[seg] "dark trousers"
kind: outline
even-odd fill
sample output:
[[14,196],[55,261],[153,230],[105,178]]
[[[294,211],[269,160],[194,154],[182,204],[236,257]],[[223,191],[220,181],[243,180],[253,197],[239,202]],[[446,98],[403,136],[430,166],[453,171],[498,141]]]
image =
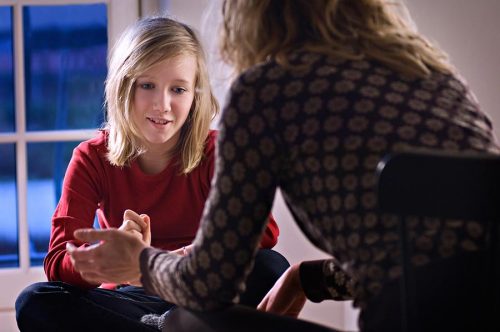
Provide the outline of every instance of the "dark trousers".
[[[128,286],[112,290],[101,289],[83,290],[77,287],[61,282],[41,282],[29,286],[19,295],[16,301],[16,318],[20,332],[41,331],[156,331],[156,329],[140,322],[141,317],[147,314],[156,314],[161,315],[175,306],[165,301],[156,296],[146,295],[141,287]],[[256,307],[276,281],[289,266],[288,262],[281,254],[269,249],[260,249],[257,254],[253,270],[246,281],[247,288],[240,298],[240,303],[247,306]]]

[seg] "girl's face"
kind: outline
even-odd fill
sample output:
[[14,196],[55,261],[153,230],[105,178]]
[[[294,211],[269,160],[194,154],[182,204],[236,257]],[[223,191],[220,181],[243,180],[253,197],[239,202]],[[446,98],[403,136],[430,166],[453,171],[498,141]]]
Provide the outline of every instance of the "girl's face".
[[144,144],[148,147],[164,148],[166,152],[175,147],[180,135],[180,131],[188,116],[194,98],[195,78],[197,68],[196,57],[188,55],[181,55],[160,62],[141,74],[136,80],[134,90],[132,118],[145,140]]

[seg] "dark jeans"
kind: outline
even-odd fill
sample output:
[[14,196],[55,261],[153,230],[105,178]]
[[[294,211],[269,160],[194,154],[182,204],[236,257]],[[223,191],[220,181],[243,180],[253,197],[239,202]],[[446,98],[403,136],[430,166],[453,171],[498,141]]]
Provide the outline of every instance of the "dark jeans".
[[[156,331],[155,329],[140,322],[141,317],[147,314],[162,314],[175,306],[164,301],[158,297],[145,294],[143,289],[139,287],[128,286],[113,290],[99,289],[85,290],[60,282],[40,282],[27,287],[17,298],[15,307],[18,326],[21,332],[41,331]],[[281,254],[269,249],[260,249],[257,254],[254,267],[247,280],[247,288],[240,301],[241,304],[254,307],[258,304],[275,282],[289,266],[288,262]]]

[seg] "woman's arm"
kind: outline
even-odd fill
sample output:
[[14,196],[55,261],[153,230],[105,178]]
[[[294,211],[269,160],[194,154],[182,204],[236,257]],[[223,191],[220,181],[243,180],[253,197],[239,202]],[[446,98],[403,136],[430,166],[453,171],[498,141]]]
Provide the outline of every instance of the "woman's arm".
[[[260,243],[260,248],[269,249],[273,248],[277,244],[280,231],[277,223],[272,214],[269,214],[268,221]],[[202,182],[210,184],[212,181],[213,175],[215,171],[215,142],[214,142],[217,137],[217,131],[211,131],[209,137],[208,142],[208,146],[206,150],[206,161],[209,165],[206,168],[208,172],[207,176],[208,180]],[[210,188],[210,186],[203,191],[207,194],[207,199]]]
[[259,84],[247,85],[241,80],[233,86],[230,100],[222,115],[222,129],[218,137],[215,177],[204,211],[202,220],[190,254],[185,258],[152,248],[145,248],[141,255],[142,284],[150,292],[156,294],[168,301],[194,309],[213,309],[238,301],[238,296],[244,289],[244,281],[250,270],[252,260],[264,234],[280,176],[280,169],[283,156],[279,148],[275,128],[276,120],[271,113],[260,112],[265,108],[259,102],[252,87]]

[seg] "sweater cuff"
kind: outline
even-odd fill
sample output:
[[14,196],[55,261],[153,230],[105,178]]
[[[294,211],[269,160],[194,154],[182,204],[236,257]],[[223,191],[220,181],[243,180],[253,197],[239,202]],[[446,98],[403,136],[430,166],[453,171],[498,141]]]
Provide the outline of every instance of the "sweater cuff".
[[323,266],[327,260],[318,260],[314,261],[301,262],[299,270],[301,285],[307,298],[313,302],[320,302],[331,297],[330,293],[329,293],[325,284],[323,273]]
[[154,258],[161,250],[156,249],[152,247],[146,247],[141,251],[140,256],[140,266],[141,276],[140,280],[143,287],[148,294],[155,294],[154,291],[153,283],[150,276],[150,272],[153,266],[154,262]]

